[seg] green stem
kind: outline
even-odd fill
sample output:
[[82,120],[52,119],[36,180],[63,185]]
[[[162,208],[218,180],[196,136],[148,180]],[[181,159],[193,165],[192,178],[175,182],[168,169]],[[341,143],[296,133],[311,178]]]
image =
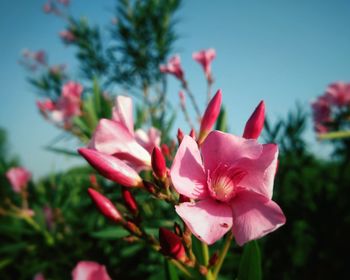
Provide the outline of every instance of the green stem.
[[202,248],[203,262],[205,263],[202,263],[206,266],[208,266],[209,262],[209,252],[207,244],[206,245],[203,241],[202,243]]
[[189,278],[192,279],[194,279],[190,272],[187,269],[187,268],[178,261],[173,259],[171,259],[170,262],[176,266],[181,272]]
[[346,131],[339,131],[327,133],[323,133],[318,135],[318,139],[323,140],[329,140],[338,139],[349,138],[350,136],[350,131],[348,130]]
[[228,251],[231,244],[232,238],[233,240],[233,236],[232,232],[229,232],[227,236],[223,247],[220,253],[216,264],[213,271],[213,275],[214,279],[217,279],[218,273],[219,273],[223,263]]
[[54,240],[52,236],[45,230],[40,227],[40,225],[31,218],[29,217],[23,217],[23,219],[37,231],[41,233],[45,238],[47,244],[51,246],[52,245],[54,244]]

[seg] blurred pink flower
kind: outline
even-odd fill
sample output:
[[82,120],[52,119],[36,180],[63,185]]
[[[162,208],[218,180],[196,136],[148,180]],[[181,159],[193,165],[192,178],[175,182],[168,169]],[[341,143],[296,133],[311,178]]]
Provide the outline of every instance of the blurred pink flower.
[[212,81],[211,64],[216,55],[215,49],[209,49],[205,50],[202,50],[198,52],[193,53],[193,59],[202,65],[204,72],[206,77],[209,82],[213,82]]
[[75,38],[74,34],[69,30],[63,30],[65,31],[61,31],[59,34],[64,43],[68,44],[74,42]]
[[27,185],[32,175],[31,174],[28,170],[22,167],[15,167],[10,169],[6,172],[6,176],[10,183],[13,189],[13,191],[17,192],[21,192],[22,189],[26,188]]
[[178,55],[174,55],[176,56],[171,57],[167,64],[165,65],[160,65],[160,70],[162,73],[166,73],[171,74],[173,75],[183,83],[185,82],[184,77],[184,73],[182,69],[181,64],[180,58]]
[[329,85],[324,96],[329,101],[331,105],[334,105],[339,107],[346,106],[346,105],[350,106],[350,83],[340,82],[336,82]]
[[158,146],[160,142],[160,132],[154,128],[150,128],[147,133],[140,129],[134,132],[133,109],[132,99],[130,97],[122,96],[118,96],[114,105],[112,120],[102,119],[99,123],[87,148],[93,149],[106,154],[115,156],[119,159],[124,161],[132,167],[138,170],[147,169],[151,169],[151,156],[150,154],[154,146]]
[[38,51],[34,53],[33,52],[33,56],[35,60],[36,61],[40,64],[45,65],[47,63],[47,59],[46,52],[42,50],[40,50]]
[[330,122],[332,120],[331,113],[331,108],[330,103],[327,97],[321,95],[318,99],[311,104],[312,108],[314,124],[314,127],[317,133],[324,133],[328,132],[328,127],[327,129],[326,123]]
[[38,273],[34,276],[33,280],[45,280],[45,278],[43,274],[44,273]]
[[49,205],[48,207],[47,205],[43,207],[43,212],[45,220],[46,225],[49,230],[52,230],[54,222],[54,215],[53,210]]
[[111,279],[107,272],[106,267],[95,262],[91,261],[80,261],[75,267],[72,273],[73,280],[111,280]]
[[66,6],[68,6],[70,4],[70,0],[57,0],[58,2]]
[[212,131],[202,144],[200,151],[195,141],[190,136],[184,136],[176,155],[170,172],[172,181],[176,190],[182,195],[196,200],[196,202],[185,202],[176,206],[176,211],[196,237],[208,244],[212,244],[221,238],[231,229],[238,245],[242,245],[251,240],[258,239],[282,226],[285,222],[285,217],[279,206],[272,200],[273,184],[277,163],[278,147],[274,144],[259,144],[256,140],[248,139],[217,131]]

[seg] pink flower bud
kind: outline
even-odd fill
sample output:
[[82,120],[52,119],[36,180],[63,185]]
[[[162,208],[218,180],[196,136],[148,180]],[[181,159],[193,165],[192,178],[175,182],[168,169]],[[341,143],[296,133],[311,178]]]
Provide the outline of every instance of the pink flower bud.
[[6,172],[6,176],[10,183],[13,189],[13,191],[18,193],[22,191],[22,189],[26,188],[27,184],[31,177],[31,173],[27,170],[25,168],[19,167],[15,167],[10,169]]
[[88,162],[91,166],[97,170],[100,174],[110,180],[127,187],[142,187],[142,180],[136,171],[130,167],[125,163],[117,158],[113,156],[109,155],[93,150],[85,148],[81,148],[77,150]]
[[125,204],[132,214],[137,215],[138,213],[138,206],[136,201],[131,192],[125,188],[122,189],[122,194]]
[[179,128],[177,134],[177,138],[179,146],[180,145],[184,136],[184,135],[183,131]]
[[192,128],[189,134],[189,136],[193,138],[195,141],[196,137],[196,134],[194,129]]
[[91,261],[79,261],[72,272],[72,280],[111,280],[111,277],[109,276],[105,266],[95,262]]
[[181,238],[170,230],[161,227],[160,229],[159,227],[159,240],[161,248],[161,252],[165,255],[169,256],[177,260],[183,261],[186,259],[186,255],[184,246],[183,246]]
[[201,144],[212,129],[219,115],[221,107],[222,99],[222,95],[221,90],[218,90],[214,97],[212,98],[207,107],[202,119],[201,123],[199,136],[198,141],[199,144]]
[[247,122],[244,131],[243,138],[250,139],[257,139],[260,135],[262,131],[264,125],[265,115],[265,106],[264,101],[261,101]]
[[171,157],[170,149],[169,149],[168,145],[164,144],[162,144],[161,147],[162,154],[167,158],[170,159]]
[[163,179],[166,177],[167,171],[165,160],[163,155],[161,151],[158,147],[154,147],[153,151],[152,152],[152,168],[155,175],[158,179]]
[[88,192],[91,198],[101,213],[107,218],[117,223],[123,220],[122,216],[110,200],[98,192],[91,188],[90,189],[89,187]]

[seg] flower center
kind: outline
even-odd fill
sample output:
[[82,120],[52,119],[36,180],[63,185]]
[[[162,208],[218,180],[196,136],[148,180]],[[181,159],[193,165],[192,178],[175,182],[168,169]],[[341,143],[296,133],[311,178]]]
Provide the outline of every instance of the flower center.
[[226,165],[219,165],[212,173],[208,173],[208,187],[210,195],[215,199],[220,201],[227,202],[233,198],[236,194],[237,186],[244,176],[245,176],[246,172],[236,167],[229,167]]

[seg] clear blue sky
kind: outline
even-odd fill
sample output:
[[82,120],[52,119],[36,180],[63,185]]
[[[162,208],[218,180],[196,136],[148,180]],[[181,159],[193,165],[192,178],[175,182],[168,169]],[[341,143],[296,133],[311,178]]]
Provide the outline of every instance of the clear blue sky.
[[[350,81],[350,1],[346,0],[295,0],[291,1],[275,0],[266,1],[256,0],[246,1],[228,0],[216,1],[186,0],[178,15],[180,22],[177,29],[181,37],[177,44],[177,49],[181,56],[186,75],[194,92],[204,103],[205,95],[205,87],[204,78],[198,65],[191,60],[191,53],[195,50],[212,47],[217,50],[217,58],[213,64],[213,70],[216,81],[214,88],[222,88],[224,96],[224,103],[228,110],[231,131],[241,133],[245,121],[261,98],[266,101],[268,114],[273,118],[283,115],[294,106],[297,100],[308,107],[310,100],[323,92],[327,84],[336,80]],[[62,45],[58,37],[58,32],[64,28],[64,24],[57,18],[43,14],[41,10],[44,1],[12,0],[0,0],[0,51],[1,60],[0,67],[1,94],[0,113],[0,126],[8,130],[12,154],[19,154],[24,165],[32,171],[36,177],[51,171],[57,171],[77,163],[62,156],[58,156],[42,149],[46,145],[60,132],[43,120],[37,111],[35,104],[37,97],[25,79],[25,73],[17,63],[21,50],[26,47],[34,50],[43,48],[47,50],[52,63],[69,63],[69,72],[76,76],[73,50]],[[115,0],[73,0],[71,7],[72,13],[77,16],[87,16],[92,21],[106,26],[111,20]],[[170,94],[174,103],[178,103],[177,96],[178,84],[171,78],[170,83]],[[319,152],[324,148],[317,144],[314,151]],[[313,135],[310,128],[308,139],[313,142]],[[177,125],[183,124],[181,116]]]

